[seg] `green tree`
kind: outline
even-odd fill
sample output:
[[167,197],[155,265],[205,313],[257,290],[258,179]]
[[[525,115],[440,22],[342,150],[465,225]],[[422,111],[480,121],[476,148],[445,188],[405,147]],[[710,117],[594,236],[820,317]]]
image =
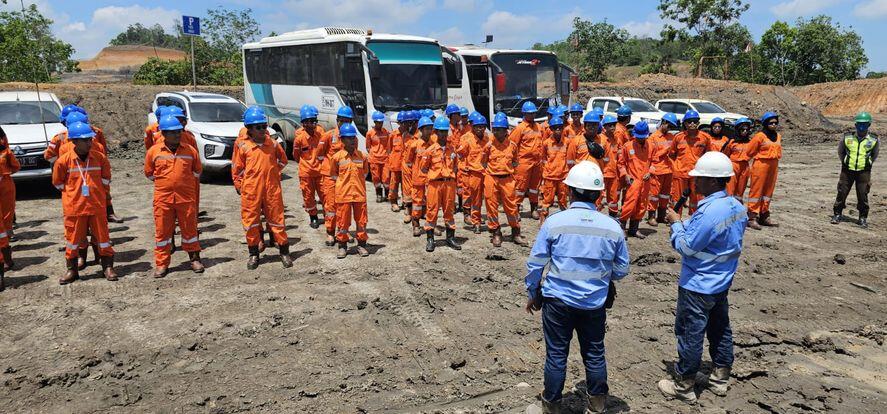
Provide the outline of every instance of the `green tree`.
[[887,77],[887,72],[883,72],[871,71],[866,74],[865,78],[868,79],[878,79],[882,78]]
[[579,73],[580,79],[584,81],[601,81],[605,80],[604,72],[608,65],[623,55],[623,47],[629,36],[626,30],[618,28],[606,21],[600,22],[587,21],[577,17],[573,21],[573,31],[568,38],[571,45],[575,45],[577,55],[575,68]]
[[149,28],[139,23],[128,26],[126,30],[118,35],[110,41],[110,44],[115,46],[124,45],[150,45],[160,47],[184,50],[187,45],[179,36],[174,36],[168,33],[159,23]]
[[189,61],[166,61],[153,57],[143,64],[133,76],[133,83],[141,85],[186,85],[192,82],[191,66]]
[[797,71],[797,67],[794,62],[796,53],[795,49],[796,41],[796,30],[783,21],[776,21],[762,36],[760,43],[756,50],[761,59],[760,70],[762,83],[787,85],[795,82]]
[[30,81],[47,82],[53,80],[55,75],[65,72],[71,72],[77,70],[77,62],[71,59],[74,50],[71,45],[55,38],[50,31],[52,20],[45,17],[38,11],[36,6],[32,4],[25,11],[0,12],[0,82],[19,81]]

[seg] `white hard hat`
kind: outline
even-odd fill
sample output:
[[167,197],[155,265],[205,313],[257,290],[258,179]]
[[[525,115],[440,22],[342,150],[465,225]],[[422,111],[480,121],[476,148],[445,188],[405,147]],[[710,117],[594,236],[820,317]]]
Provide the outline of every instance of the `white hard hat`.
[[690,176],[699,177],[726,178],[734,176],[733,166],[731,160],[723,153],[715,151],[711,151],[705,153],[699,158],[694,167],[689,173]]
[[604,181],[602,172],[597,163],[585,160],[579,163],[570,169],[564,183],[570,187],[583,190],[605,190]]

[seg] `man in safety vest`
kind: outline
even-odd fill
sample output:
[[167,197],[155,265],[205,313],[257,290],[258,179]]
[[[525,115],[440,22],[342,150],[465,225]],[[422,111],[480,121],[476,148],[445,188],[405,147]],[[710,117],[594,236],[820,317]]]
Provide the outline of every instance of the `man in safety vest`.
[[867,228],[867,218],[869,210],[868,195],[870,187],[871,168],[878,155],[879,149],[879,138],[869,131],[872,119],[871,115],[866,112],[861,112],[855,116],[855,133],[845,134],[838,147],[838,153],[842,166],[837,188],[837,194],[834,206],[834,215],[831,220],[831,224],[838,224],[842,216],[842,211],[846,204],[846,199],[852,186],[856,185],[857,205],[859,215],[858,226]]

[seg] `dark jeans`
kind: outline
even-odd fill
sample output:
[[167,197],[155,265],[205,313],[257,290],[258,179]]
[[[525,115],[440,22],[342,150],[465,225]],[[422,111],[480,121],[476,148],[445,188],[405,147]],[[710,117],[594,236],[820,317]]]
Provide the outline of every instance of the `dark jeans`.
[[697,293],[683,288],[679,288],[676,312],[675,329],[679,359],[676,369],[678,375],[684,377],[695,376],[699,369],[701,364],[703,350],[703,341],[707,335],[709,343],[709,353],[713,364],[717,367],[731,367],[734,361],[732,332],[729,321],[729,307],[727,295],[729,290],[713,295]]
[[546,360],[544,370],[544,388],[543,397],[548,401],[556,401],[561,399],[565,381],[569,347],[574,329],[577,333],[580,350],[585,365],[587,389],[588,395],[604,395],[608,393],[607,372],[604,345],[606,311],[603,307],[595,310],[586,310],[570,307],[557,298],[544,297],[542,312],[543,331],[546,343]]
[[870,188],[870,179],[871,171],[852,171],[846,168],[842,168],[837,187],[837,194],[834,206],[834,215],[840,215],[846,205],[846,199],[853,185],[856,185],[857,205],[860,218],[867,218],[869,210],[868,195]]

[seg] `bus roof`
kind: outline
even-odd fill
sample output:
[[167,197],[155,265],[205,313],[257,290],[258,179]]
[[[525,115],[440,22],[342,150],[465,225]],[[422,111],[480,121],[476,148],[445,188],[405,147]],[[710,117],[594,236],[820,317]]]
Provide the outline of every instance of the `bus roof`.
[[358,42],[364,44],[370,40],[407,41],[413,42],[438,43],[435,39],[424,37],[406,35],[369,32],[365,29],[333,27],[323,27],[319,28],[287,32],[277,36],[265,37],[258,42],[248,43],[242,46],[245,49],[260,48],[265,46],[269,46],[282,43],[302,43],[314,41],[323,41],[324,43],[332,41],[347,41]]
[[485,55],[490,56],[499,53],[516,53],[539,54],[546,54],[555,56],[555,53],[545,50],[530,50],[508,49],[499,49],[487,48],[474,45],[460,45],[456,46],[446,46],[452,51],[460,55],[473,56],[481,56]]

